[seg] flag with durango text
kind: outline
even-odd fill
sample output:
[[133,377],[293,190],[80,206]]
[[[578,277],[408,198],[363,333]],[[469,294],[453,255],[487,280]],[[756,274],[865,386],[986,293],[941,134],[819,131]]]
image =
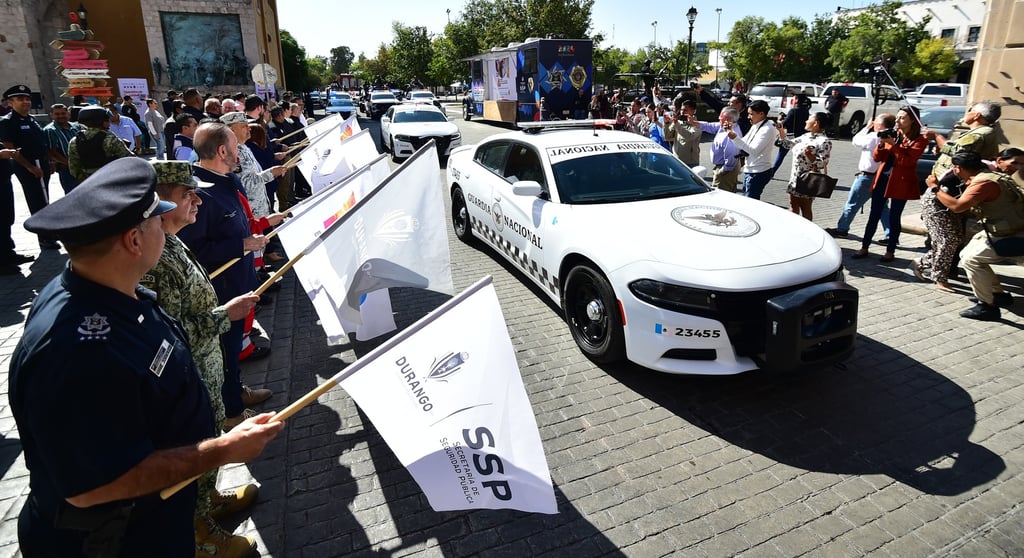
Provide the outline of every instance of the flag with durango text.
[[549,514],[557,513],[554,491],[532,407],[523,386],[514,351],[493,285],[488,276],[402,332],[365,358],[358,371],[339,373],[338,381],[370,419],[379,433],[417,482],[435,511],[478,509],[511,509]]

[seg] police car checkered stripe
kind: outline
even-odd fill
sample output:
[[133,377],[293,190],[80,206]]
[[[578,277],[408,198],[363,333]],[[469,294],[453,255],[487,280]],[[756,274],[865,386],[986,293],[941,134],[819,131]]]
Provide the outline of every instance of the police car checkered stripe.
[[554,294],[559,295],[558,284],[553,275],[534,260],[529,258],[515,246],[501,237],[499,233],[492,228],[490,224],[475,217],[471,217],[472,227],[477,231],[491,244],[513,261],[515,265],[535,279],[545,288]]

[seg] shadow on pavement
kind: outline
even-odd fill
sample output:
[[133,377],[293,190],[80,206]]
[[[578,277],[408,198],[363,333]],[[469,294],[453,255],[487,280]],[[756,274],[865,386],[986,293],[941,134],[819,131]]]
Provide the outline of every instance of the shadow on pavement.
[[812,373],[789,375],[754,372],[728,377],[669,376],[630,365],[605,369],[625,385],[687,421],[739,447],[803,470],[842,474],[884,474],[915,489],[934,495],[957,495],[992,480],[1006,468],[1004,461],[990,450],[968,440],[975,425],[975,409],[971,396],[953,381],[896,350],[861,335],[854,358],[843,365]]
[[[434,548],[443,556],[530,556],[554,551],[581,556],[622,556],[614,544],[584,518],[555,486],[558,515],[533,514],[512,510],[487,510],[434,512],[421,489],[369,421],[340,387],[320,398],[325,404],[316,404],[291,419],[289,453],[305,462],[289,464],[287,517],[304,518],[306,532],[321,533],[329,527],[329,542],[303,541],[294,528],[288,533],[285,556],[309,551],[318,556],[363,555],[389,556],[407,554],[415,548]],[[391,289],[400,331],[451,297],[416,289]],[[388,335],[366,342],[352,341],[349,346],[359,358],[383,342]],[[303,377],[312,378],[311,371],[327,378],[337,372],[338,361],[320,354],[320,361],[332,361],[322,370],[304,370]],[[313,442],[296,447],[296,437],[314,429],[324,435],[309,438]],[[315,380],[302,387],[297,374],[291,392],[297,396],[315,387]],[[376,521],[371,526],[358,522],[350,510],[359,510],[361,521]],[[355,474],[338,461],[343,454],[342,460],[359,471]]]
[[19,438],[10,438],[0,435],[0,477],[6,474],[15,461],[16,461],[22,450]]

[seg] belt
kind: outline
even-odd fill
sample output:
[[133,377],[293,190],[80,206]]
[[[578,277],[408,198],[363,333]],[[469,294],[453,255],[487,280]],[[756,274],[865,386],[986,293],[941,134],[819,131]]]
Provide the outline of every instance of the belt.
[[868,175],[874,174],[874,172],[868,171],[862,171],[857,173],[856,172],[855,176]]

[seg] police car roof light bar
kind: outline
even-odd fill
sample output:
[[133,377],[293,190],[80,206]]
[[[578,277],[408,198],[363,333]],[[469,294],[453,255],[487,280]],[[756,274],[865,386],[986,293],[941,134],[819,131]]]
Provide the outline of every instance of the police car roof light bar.
[[611,119],[586,119],[584,120],[568,120],[525,122],[519,122],[515,125],[526,133],[538,133],[545,130],[572,129],[610,129],[614,127],[615,120]]

